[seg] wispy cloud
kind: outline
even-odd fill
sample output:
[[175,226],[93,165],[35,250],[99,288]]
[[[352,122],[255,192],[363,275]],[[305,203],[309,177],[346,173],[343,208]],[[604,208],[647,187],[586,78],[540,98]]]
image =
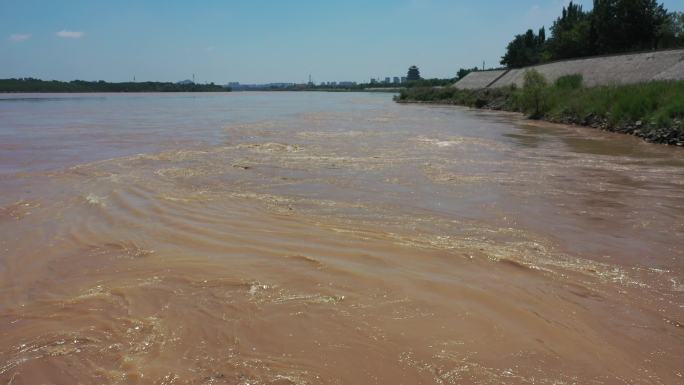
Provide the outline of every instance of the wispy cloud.
[[79,38],[84,37],[85,33],[81,31],[74,31],[62,30],[58,32],[55,34],[59,37],[64,38]]
[[11,34],[8,39],[9,40],[13,42],[22,42],[27,40],[31,38],[32,35],[30,34]]

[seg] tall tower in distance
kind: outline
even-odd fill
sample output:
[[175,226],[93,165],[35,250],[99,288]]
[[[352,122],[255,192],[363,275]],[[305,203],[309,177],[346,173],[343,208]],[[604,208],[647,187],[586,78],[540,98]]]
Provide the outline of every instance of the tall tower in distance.
[[409,67],[407,75],[407,80],[410,81],[420,80],[421,78],[420,74],[419,69],[417,66],[413,65],[414,66]]

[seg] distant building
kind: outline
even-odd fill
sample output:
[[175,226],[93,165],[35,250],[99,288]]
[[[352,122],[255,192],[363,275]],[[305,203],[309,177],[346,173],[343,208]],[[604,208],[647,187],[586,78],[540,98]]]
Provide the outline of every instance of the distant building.
[[185,79],[187,80],[184,80],[177,82],[177,84],[182,85],[191,85],[195,83],[191,80],[189,79]]
[[266,83],[268,84],[259,85],[255,85],[258,87],[262,87],[271,89],[278,88],[286,88],[291,87],[295,85],[294,83]]
[[378,82],[375,78],[371,78],[370,80],[370,84],[377,84]]
[[242,84],[238,82],[231,82],[227,84],[226,83],[226,87],[230,87],[233,91],[242,91],[261,90],[282,89],[296,86],[294,83],[276,83],[254,84]]
[[393,76],[393,83],[396,84],[400,84],[401,80],[400,82],[400,78],[395,76],[394,78]]
[[390,82],[390,77],[386,77],[384,81],[385,84],[389,84]]
[[409,67],[407,74],[407,80],[410,81],[420,80],[421,78],[419,69],[417,66],[413,65],[414,66]]
[[405,77],[401,77],[401,83],[405,83],[407,82],[407,78]]
[[358,83],[350,81],[341,81],[337,83],[339,84],[338,85],[342,87],[347,87],[354,86]]

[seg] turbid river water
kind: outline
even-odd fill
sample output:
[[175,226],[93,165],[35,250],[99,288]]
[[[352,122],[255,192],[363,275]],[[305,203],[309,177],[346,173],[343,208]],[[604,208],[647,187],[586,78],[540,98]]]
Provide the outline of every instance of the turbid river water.
[[8,95],[0,97],[0,384],[406,384],[683,384],[684,374],[684,150],[591,129],[532,122],[515,115],[446,107],[394,104],[388,94],[320,93],[236,93],[228,94],[174,94]]

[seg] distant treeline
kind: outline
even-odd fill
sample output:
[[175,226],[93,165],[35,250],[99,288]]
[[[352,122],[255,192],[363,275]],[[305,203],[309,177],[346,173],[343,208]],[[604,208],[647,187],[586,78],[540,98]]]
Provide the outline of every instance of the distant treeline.
[[262,87],[251,87],[247,90],[256,91],[316,91],[339,92],[368,91],[387,91],[391,92],[397,90],[408,88],[415,88],[432,87],[447,86],[453,84],[458,78],[441,79],[437,78],[423,79],[408,81],[401,83],[385,83],[381,82],[369,83],[345,84],[302,84],[280,85],[265,85]]
[[433,78],[427,79],[421,78],[417,80],[410,80],[403,83],[396,84],[392,83],[364,83],[357,85],[357,89],[363,90],[379,88],[396,88],[398,89],[411,88],[434,87],[451,85],[457,80],[456,78],[446,79]]
[[530,29],[526,33],[518,35],[508,44],[505,55],[501,58],[501,64],[511,68],[518,68],[556,60],[637,51],[684,47],[684,13],[670,12],[655,0],[594,0],[592,11],[584,11],[580,5],[570,2],[553,24],[548,39],[544,26],[536,33]]
[[66,92],[227,92],[231,89],[213,83],[209,84],[181,84],[166,82],[133,82],[111,83],[103,81],[87,81],[77,80],[66,82],[52,80],[48,81],[32,78],[20,78],[16,79],[0,79],[0,92],[53,92],[57,93]]

